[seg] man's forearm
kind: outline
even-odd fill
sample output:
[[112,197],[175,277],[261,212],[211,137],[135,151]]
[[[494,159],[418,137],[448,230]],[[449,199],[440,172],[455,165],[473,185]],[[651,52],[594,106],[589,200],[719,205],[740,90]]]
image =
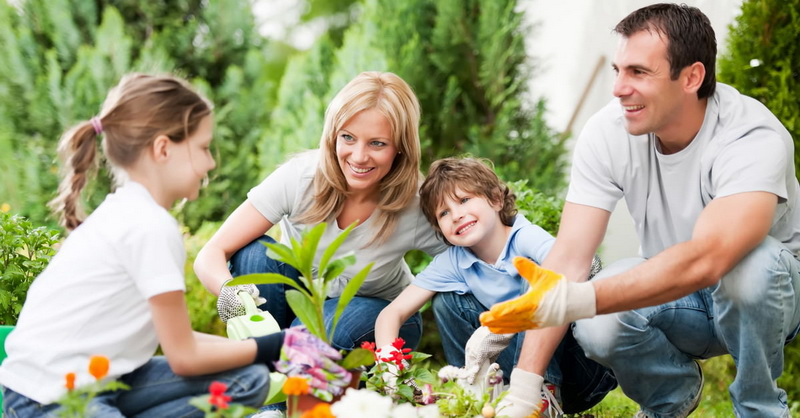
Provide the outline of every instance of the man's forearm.
[[551,327],[526,331],[524,337],[522,349],[516,366],[526,371],[535,373],[543,376],[554,353],[564,336],[567,330],[567,326]]

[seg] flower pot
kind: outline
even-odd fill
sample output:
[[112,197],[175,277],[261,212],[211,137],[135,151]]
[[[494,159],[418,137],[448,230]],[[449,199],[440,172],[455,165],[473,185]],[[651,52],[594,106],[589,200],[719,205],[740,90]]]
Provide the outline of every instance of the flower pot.
[[[329,402],[323,401],[311,394],[295,396],[293,400],[291,396],[287,400],[287,417],[299,416],[303,413],[312,410],[317,405],[321,403],[327,403],[332,404],[338,401],[342,395],[336,396]],[[345,390],[345,391],[349,388],[357,389],[359,384],[362,371],[360,370],[351,371],[352,375],[351,381]]]

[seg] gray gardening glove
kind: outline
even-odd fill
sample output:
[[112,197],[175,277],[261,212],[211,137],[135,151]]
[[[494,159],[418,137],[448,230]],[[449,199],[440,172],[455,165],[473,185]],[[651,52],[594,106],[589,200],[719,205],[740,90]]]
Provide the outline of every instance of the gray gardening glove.
[[598,273],[602,270],[602,263],[600,258],[596,255],[593,258],[590,268],[589,277],[588,275],[588,280],[590,280]]
[[242,291],[246,292],[252,297],[257,307],[266,302],[266,299],[259,297],[259,289],[253,284],[226,286],[229,280],[222,285],[217,302],[217,307],[218,313],[222,321],[226,323],[231,318],[246,314],[245,308],[237,294]]
[[494,363],[502,351],[507,348],[515,334],[495,334],[489,331],[487,327],[483,326],[474,331],[467,343],[465,349],[465,361],[464,372],[461,377],[470,385],[474,385],[479,378],[478,383],[482,383],[488,372],[491,364]]

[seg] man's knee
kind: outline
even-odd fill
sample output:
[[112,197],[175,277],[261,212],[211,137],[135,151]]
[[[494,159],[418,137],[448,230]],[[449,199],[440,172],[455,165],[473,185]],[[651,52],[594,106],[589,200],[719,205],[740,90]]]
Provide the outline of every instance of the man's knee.
[[574,337],[585,353],[586,357],[604,365],[608,365],[615,352],[615,349],[619,342],[618,336],[621,325],[617,318],[618,314],[609,314],[607,315],[600,315],[592,318],[576,321],[573,330]]
[[744,308],[759,306],[772,296],[786,293],[777,289],[794,292],[792,284],[792,276],[796,275],[797,263],[790,250],[772,237],[768,237],[749,253],[721,279],[714,293],[717,302],[724,300],[736,306]]

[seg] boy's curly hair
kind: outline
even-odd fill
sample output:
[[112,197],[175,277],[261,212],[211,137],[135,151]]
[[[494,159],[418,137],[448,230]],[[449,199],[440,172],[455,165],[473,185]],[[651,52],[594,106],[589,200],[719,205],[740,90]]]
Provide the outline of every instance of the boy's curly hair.
[[433,227],[437,235],[447,243],[438,224],[437,209],[447,197],[456,198],[456,189],[469,194],[486,198],[492,204],[503,204],[499,214],[502,223],[507,226],[512,226],[517,212],[515,195],[501,179],[494,173],[492,161],[484,158],[464,157],[451,157],[438,160],[431,165],[428,175],[420,188],[420,202],[421,208],[426,218]]

